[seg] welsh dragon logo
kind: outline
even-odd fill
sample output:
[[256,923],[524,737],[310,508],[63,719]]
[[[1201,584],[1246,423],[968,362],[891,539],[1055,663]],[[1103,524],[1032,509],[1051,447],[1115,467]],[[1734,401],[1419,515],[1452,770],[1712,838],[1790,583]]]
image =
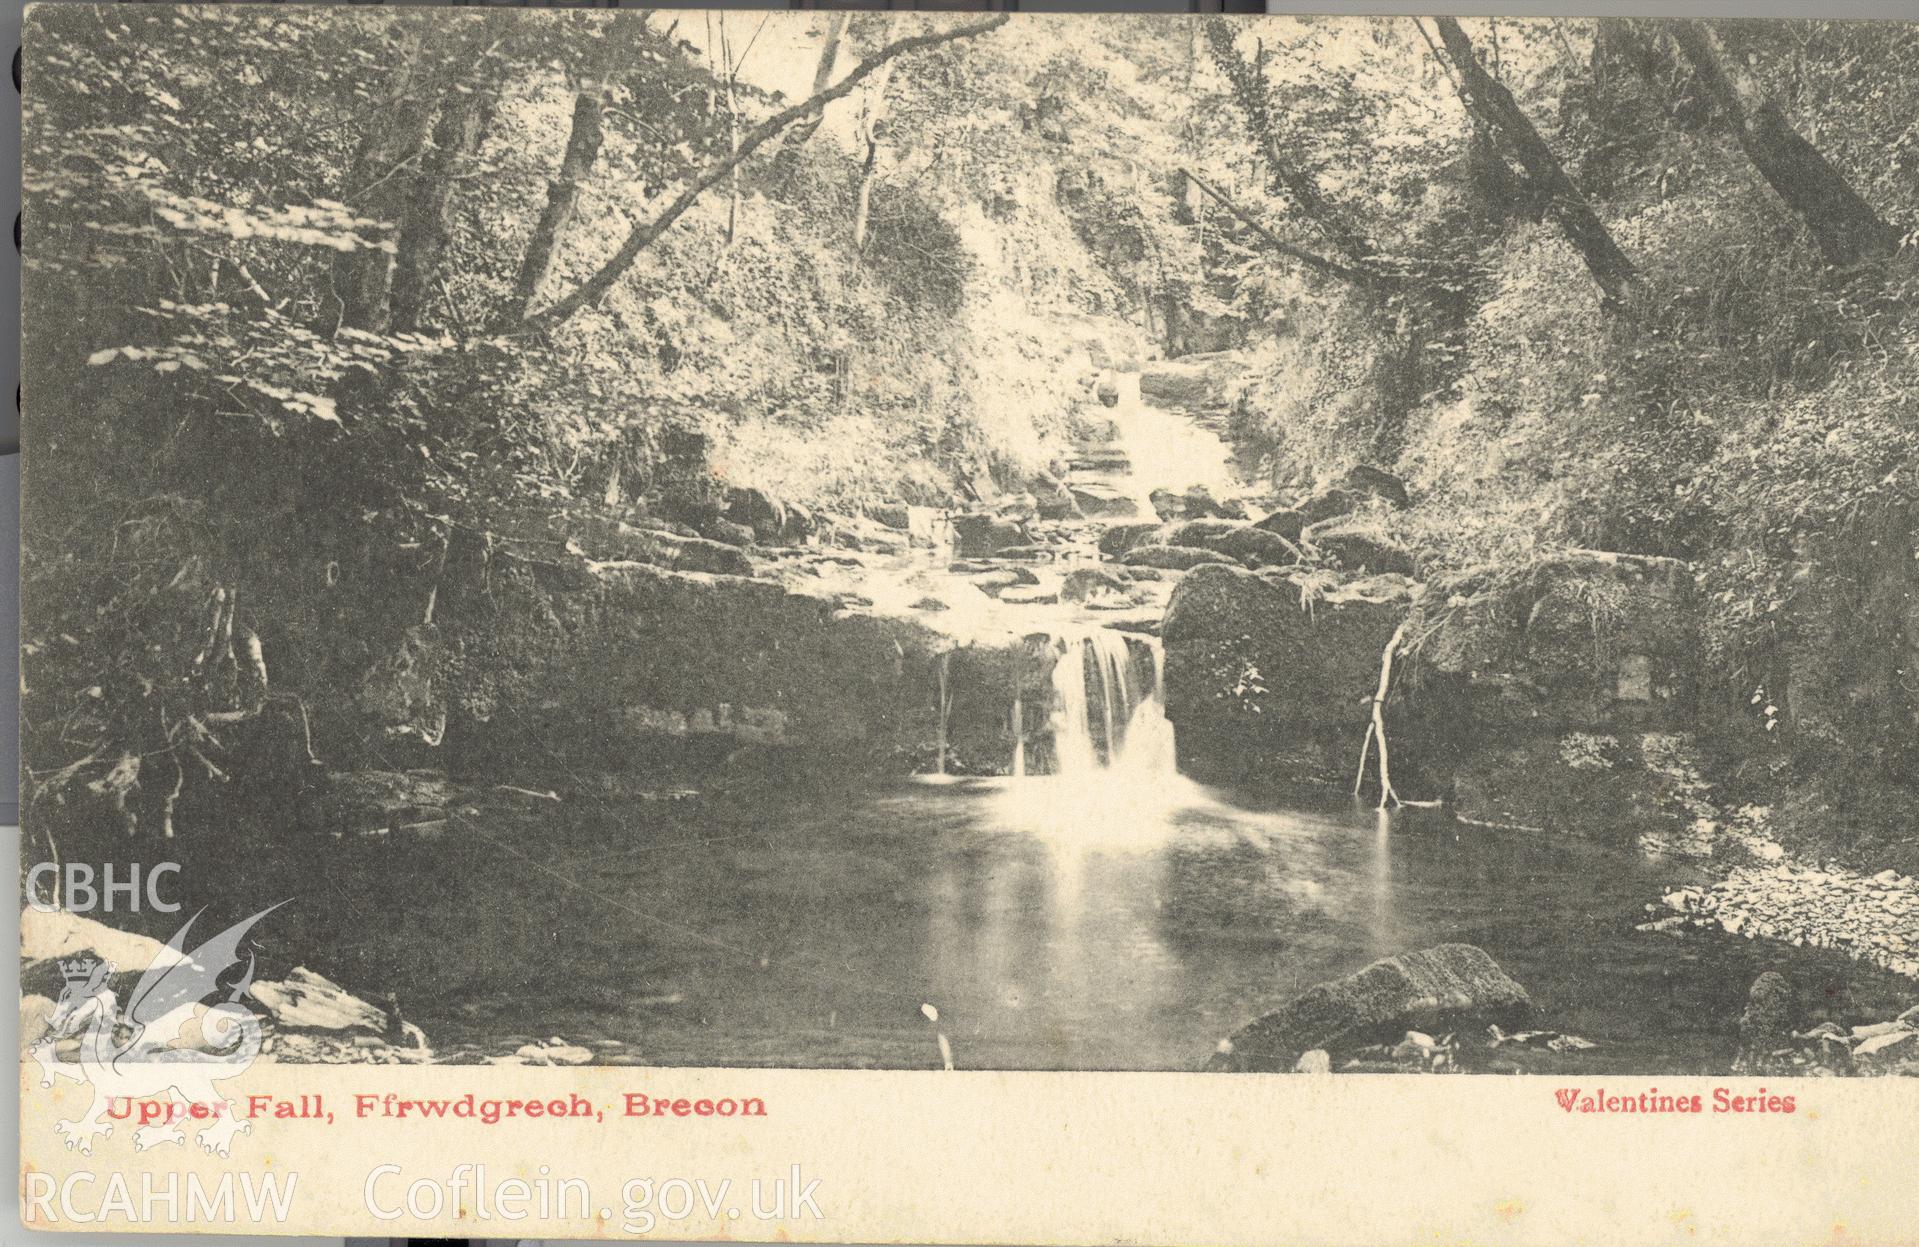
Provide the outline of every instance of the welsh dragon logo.
[[[118,1101],[163,1099],[174,1111],[132,1132],[137,1150],[186,1141],[189,1127],[202,1150],[226,1157],[234,1137],[252,1128],[214,1084],[245,1072],[261,1050],[261,1020],[242,1000],[253,979],[253,957],[239,955],[242,939],[275,905],[224,930],[187,952],[186,943],[198,914],[179,929],[130,991],[124,1009],[108,984],[117,967],[91,956],[59,961],[64,986],[43,1035],[29,1050],[43,1072],[42,1087],[52,1087],[59,1076],[93,1087],[93,1098],[84,1114],[55,1123],[68,1148],[90,1155],[95,1139],[109,1136],[115,1127],[109,1111]],[[78,1036],[77,1061],[61,1060],[57,1053],[59,1042]]]

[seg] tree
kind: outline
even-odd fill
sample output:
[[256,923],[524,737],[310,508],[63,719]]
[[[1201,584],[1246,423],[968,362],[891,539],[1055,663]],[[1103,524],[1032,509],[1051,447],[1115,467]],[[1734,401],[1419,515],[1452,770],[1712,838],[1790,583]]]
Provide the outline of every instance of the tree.
[[1722,55],[1719,37],[1702,21],[1679,21],[1670,28],[1673,38],[1700,76],[1703,85],[1732,128],[1739,145],[1770,186],[1807,227],[1828,263],[1844,268],[1885,255],[1897,248],[1899,235],[1850,184],[1844,175],[1790,125],[1780,107],[1732,57]]
[[768,118],[742,135],[730,154],[697,176],[662,212],[648,222],[635,226],[611,259],[566,296],[520,322],[517,332],[549,329],[560,324],[611,288],[644,252],[680,219],[707,190],[728,177],[739,165],[794,123],[816,114],[830,103],[851,93],[862,82],[899,56],[987,33],[1005,24],[1010,16],[1003,13],[987,20],[894,40],[860,62],[841,82]]
[[1469,106],[1474,114],[1507,142],[1527,174],[1544,195],[1550,212],[1602,291],[1608,306],[1621,306],[1637,276],[1635,268],[1508,89],[1485,69],[1457,19],[1441,17],[1434,19]]

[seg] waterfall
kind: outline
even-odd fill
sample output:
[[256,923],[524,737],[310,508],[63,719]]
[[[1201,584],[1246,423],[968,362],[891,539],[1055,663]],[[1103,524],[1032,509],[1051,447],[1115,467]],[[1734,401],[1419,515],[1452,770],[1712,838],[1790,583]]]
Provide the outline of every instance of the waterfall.
[[1016,686],[1011,711],[1011,722],[1015,740],[1011,769],[1011,775],[1017,779],[1025,776],[1025,750],[1026,746],[1022,699]]
[[937,775],[947,775],[948,735],[951,701],[949,674],[951,650],[940,653],[937,666],[938,682],[938,726],[937,749]]
[[[1163,712],[1163,654],[1155,638],[1130,635],[1100,626],[1059,636],[1055,643],[1058,656],[1052,672],[1053,709],[1051,717],[1056,775],[1085,776],[1122,767],[1136,774],[1169,774],[1175,770],[1172,729]],[[1136,665],[1135,647],[1146,650],[1151,657],[1151,684],[1143,682]]]

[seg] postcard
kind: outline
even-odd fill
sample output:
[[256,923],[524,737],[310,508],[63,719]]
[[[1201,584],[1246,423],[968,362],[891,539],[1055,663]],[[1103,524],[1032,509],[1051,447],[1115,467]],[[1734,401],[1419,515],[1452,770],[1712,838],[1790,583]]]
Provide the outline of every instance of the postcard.
[[1823,21],[39,4],[24,34],[22,1209],[32,1230],[1032,1244],[1919,1242],[1919,269],[1919,26]]

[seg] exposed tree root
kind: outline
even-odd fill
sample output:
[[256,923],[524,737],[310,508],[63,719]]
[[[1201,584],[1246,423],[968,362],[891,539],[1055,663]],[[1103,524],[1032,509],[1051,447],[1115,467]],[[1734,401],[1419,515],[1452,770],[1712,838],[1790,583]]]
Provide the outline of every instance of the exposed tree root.
[[1376,742],[1378,747],[1378,773],[1380,789],[1379,810],[1394,808],[1405,805],[1391,783],[1389,750],[1383,714],[1383,708],[1390,691],[1393,660],[1406,633],[1407,623],[1402,622],[1392,635],[1382,653],[1380,678],[1371,707],[1371,719],[1363,745],[1354,791],[1358,796],[1363,784],[1370,747]]

